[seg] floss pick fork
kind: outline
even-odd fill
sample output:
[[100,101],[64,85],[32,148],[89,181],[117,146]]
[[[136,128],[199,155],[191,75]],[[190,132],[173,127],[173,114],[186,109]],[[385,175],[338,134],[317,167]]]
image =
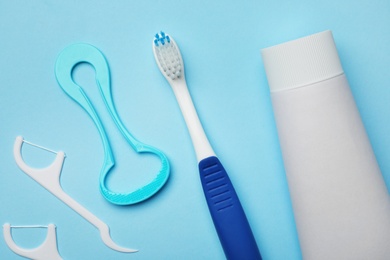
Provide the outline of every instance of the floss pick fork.
[[[14,253],[19,255],[30,259],[41,260],[63,260],[59,253],[57,246],[56,227],[54,224],[50,224],[47,226],[41,226],[37,225],[31,226],[12,226],[8,223],[3,225],[3,233],[5,241],[8,246]],[[42,244],[37,247],[32,249],[28,249],[22,248],[15,243],[12,237],[11,228],[48,228],[46,239]]]

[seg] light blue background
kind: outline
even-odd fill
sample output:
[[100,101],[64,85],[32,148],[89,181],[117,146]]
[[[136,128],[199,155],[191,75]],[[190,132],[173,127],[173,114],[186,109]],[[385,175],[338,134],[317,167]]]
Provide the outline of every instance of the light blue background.
[[[390,183],[390,2],[386,0],[372,0],[230,1],[181,1],[177,0],[155,1],[19,1],[0,0],[0,193],[1,202],[0,224],[7,222],[16,225],[56,223],[60,255],[65,259],[224,259],[223,253],[208,212],[198,175],[196,158],[186,127],[171,89],[157,68],[151,49],[153,35],[163,29],[174,37],[182,52],[189,88],[209,139],[231,177],[245,209],[264,259],[297,259],[301,257],[272,110],[266,78],[259,49],[328,29],[332,30],[343,66],[388,187]],[[103,158],[102,146],[97,130],[86,113],[63,93],[55,80],[54,66],[58,53],[68,45],[77,42],[89,43],[100,49],[108,60],[112,75],[112,91],[119,114],[130,131],[140,140],[163,150],[170,159],[172,170],[169,182],[155,197],[133,206],[120,207],[108,204],[99,193],[98,177]],[[113,240],[120,245],[140,249],[138,253],[129,255],[113,251],[103,244],[96,229],[22,172],[15,164],[12,153],[14,139],[21,134],[26,140],[67,154],[61,180],[64,190],[110,226]],[[81,64],[74,73],[74,78],[90,95],[108,131],[118,164],[109,181],[109,186],[123,192],[143,184],[152,177],[159,167],[158,159],[148,156],[139,156],[129,148],[109,117],[95,85],[93,68]],[[14,237],[18,245],[34,248],[44,240],[44,230],[15,230]],[[32,166],[43,167],[51,163],[55,155],[24,145],[24,159]],[[0,236],[0,259],[22,259],[7,248],[4,239]]]

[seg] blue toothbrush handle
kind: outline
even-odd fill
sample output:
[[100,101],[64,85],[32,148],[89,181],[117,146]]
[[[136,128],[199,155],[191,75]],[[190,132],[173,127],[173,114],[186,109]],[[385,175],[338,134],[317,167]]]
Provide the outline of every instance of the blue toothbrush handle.
[[204,159],[199,162],[199,166],[200,176],[204,192],[207,202],[214,224],[227,259],[262,259],[254,237],[243,209],[233,186],[224,168],[217,157],[213,156]]

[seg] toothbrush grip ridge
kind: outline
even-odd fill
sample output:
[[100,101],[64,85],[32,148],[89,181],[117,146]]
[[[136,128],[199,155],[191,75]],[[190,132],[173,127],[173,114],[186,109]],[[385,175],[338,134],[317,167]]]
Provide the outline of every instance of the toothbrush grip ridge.
[[227,259],[262,259],[254,237],[245,214],[238,197],[227,173],[217,157],[213,156],[204,159],[199,162],[199,169],[201,181],[206,199],[214,224]]

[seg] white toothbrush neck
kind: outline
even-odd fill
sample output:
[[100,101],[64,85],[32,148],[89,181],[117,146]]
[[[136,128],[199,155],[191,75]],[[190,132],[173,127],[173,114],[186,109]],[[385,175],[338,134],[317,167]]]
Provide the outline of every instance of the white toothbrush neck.
[[196,110],[194,106],[184,78],[169,81],[178,102],[184,118],[191,137],[192,141],[196,154],[198,162],[202,160],[211,156],[216,156],[207,138],[197,114]]

